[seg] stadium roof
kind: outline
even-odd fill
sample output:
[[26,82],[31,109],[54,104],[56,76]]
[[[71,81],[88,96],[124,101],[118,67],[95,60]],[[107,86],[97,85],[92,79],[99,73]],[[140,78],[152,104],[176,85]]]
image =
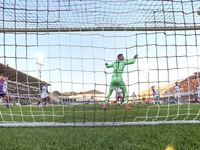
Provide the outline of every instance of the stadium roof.
[[[36,87],[40,87],[41,83],[45,81],[40,80],[37,78],[31,76],[27,74],[17,70],[13,68],[8,66],[9,65],[5,65],[0,63],[0,73],[2,73],[6,76],[9,77],[9,80],[22,83],[26,85],[28,85]],[[49,86],[51,85],[47,83],[48,87]]]

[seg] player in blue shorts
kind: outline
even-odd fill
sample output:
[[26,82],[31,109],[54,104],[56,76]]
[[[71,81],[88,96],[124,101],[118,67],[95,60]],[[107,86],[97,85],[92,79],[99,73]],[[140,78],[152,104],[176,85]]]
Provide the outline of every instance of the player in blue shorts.
[[[200,103],[200,87],[199,83],[197,83],[196,92],[197,96],[197,100],[195,98],[195,101],[197,101],[199,100]],[[195,90],[194,93],[195,95]]]
[[119,87],[118,85],[114,90],[116,91],[116,101],[112,102],[115,103],[113,104],[118,103],[118,105],[121,105],[122,97],[122,91]]
[[175,82],[174,93],[174,97],[176,102],[178,102],[178,104],[182,104],[181,101],[181,87],[178,82]]
[[4,81],[4,78],[4,74],[0,74],[0,95],[1,99],[6,100],[7,100],[7,108],[11,108],[11,109],[13,108],[9,106],[9,101],[10,97],[7,95],[7,91],[8,87],[6,86],[8,86],[7,81],[5,81],[6,80],[8,79],[6,76]]
[[154,106],[156,101],[158,104],[158,102],[162,105],[163,105],[161,100],[159,100],[160,96],[160,92],[159,94],[158,90],[155,89],[153,85],[151,88],[153,92],[153,100],[152,101]]
[[48,102],[49,100],[48,92],[49,94],[48,89],[47,83],[44,82],[42,86],[40,88],[41,92],[41,96],[39,100],[38,101],[38,105],[36,107],[37,109],[42,99],[44,107],[46,107],[47,100]]

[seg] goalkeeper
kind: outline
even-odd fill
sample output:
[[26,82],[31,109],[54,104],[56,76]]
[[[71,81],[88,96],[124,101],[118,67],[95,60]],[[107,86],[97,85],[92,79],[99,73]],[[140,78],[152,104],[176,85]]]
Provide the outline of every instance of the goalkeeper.
[[106,100],[104,104],[103,109],[106,110],[106,106],[111,95],[116,86],[120,86],[118,87],[123,91],[125,95],[126,107],[124,108],[132,110],[130,109],[132,108],[128,106],[128,95],[126,87],[124,82],[123,81],[122,76],[125,65],[132,64],[136,61],[138,55],[135,55],[133,59],[133,60],[130,61],[124,60],[123,54],[119,54],[117,58],[118,58],[118,61],[115,62],[109,65],[106,62],[106,68],[110,68],[113,67],[113,73],[112,80],[110,84],[110,87],[109,92],[106,98]]

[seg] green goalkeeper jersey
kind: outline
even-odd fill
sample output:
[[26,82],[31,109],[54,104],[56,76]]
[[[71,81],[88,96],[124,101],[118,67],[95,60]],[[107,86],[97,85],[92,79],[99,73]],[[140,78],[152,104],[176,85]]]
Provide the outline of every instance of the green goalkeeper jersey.
[[133,64],[136,60],[137,59],[134,59],[130,61],[124,60],[120,60],[113,63],[109,65],[106,65],[106,68],[110,68],[113,67],[113,74],[112,78],[115,77],[122,78],[122,76],[125,65],[129,64]]

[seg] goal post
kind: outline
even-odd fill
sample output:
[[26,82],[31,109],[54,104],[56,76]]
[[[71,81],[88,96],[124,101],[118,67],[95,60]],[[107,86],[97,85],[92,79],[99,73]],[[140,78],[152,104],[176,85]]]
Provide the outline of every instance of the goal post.
[[[92,27],[87,27],[85,28],[0,28],[0,32],[78,32],[82,31],[80,32],[99,31],[155,31],[155,28],[153,27],[146,27],[148,28],[142,27],[125,27],[127,28],[121,27],[104,27],[106,28],[98,27],[90,28]],[[188,26],[186,27],[158,27],[157,26],[156,31],[172,31],[177,30],[175,31],[188,30],[200,30],[200,27],[198,26]]]

